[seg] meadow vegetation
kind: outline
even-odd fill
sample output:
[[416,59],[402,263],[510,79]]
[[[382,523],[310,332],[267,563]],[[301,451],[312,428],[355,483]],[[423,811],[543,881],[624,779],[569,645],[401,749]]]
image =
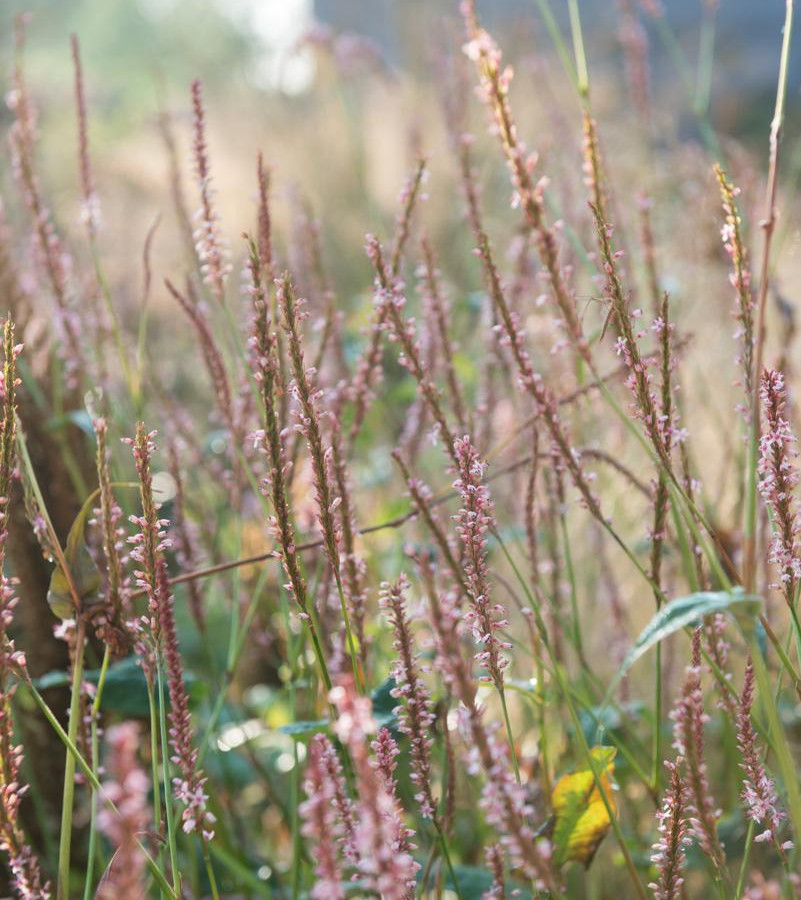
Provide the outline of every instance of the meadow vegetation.
[[[715,2],[705,2],[697,73],[656,0],[619,4],[623,75],[593,77],[577,0],[563,29],[546,0],[531,5],[550,40],[513,69],[469,0],[446,15],[417,81],[392,69],[368,39],[318,28],[304,42],[318,57],[318,82],[308,96],[266,102],[272,116],[264,147],[241,167],[250,121],[208,101],[196,79],[176,111],[165,102],[138,155],[160,186],[135,202],[116,180],[93,132],[92,77],[72,36],[74,143],[59,143],[57,155],[74,160],[74,189],[53,191],[35,84],[26,78],[26,17],[16,20],[0,230],[0,307],[4,316],[0,405],[0,890],[23,900],[230,898],[313,900],[513,897],[799,900],[801,823],[801,533],[794,283],[799,255],[794,200],[801,161],[783,142],[794,3],[776,40],[777,85],[772,123],[757,152],[719,130],[709,110]],[[649,78],[648,35],[667,43],[678,89],[657,102]],[[617,90],[628,108],[605,122]]]

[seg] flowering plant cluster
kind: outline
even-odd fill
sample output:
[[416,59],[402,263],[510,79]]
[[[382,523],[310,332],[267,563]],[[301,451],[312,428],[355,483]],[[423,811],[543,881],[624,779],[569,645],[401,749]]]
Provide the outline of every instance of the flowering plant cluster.
[[[463,0],[444,27],[430,77],[445,129],[414,130],[411,159],[395,208],[385,216],[366,159],[390,139],[367,130],[352,198],[344,178],[330,190],[337,214],[315,219],[310,199],[266,153],[255,154],[241,240],[235,243],[216,103],[196,79],[185,97],[186,135],[166,109],[159,118],[177,234],[173,243],[153,223],[142,244],[141,305],[114,267],[113,211],[91,153],[93,75],[72,36],[79,234],[49,207],[35,92],[25,78],[26,17],[17,19],[9,110],[10,181],[0,211],[0,894],[24,900],[216,900],[263,897],[276,900],[578,898],[801,900],[801,717],[801,535],[792,304],[772,308],[782,250],[780,162],[793,3],[788,8],[762,210],[752,196],[763,175],[714,125],[700,87],[693,105],[699,143],[672,148],[648,73],[648,34],[661,33],[681,66],[685,57],[661,4],[619,2],[620,40],[635,118],[622,145],[590,76],[578,1],[569,0],[572,55],[546,0],[539,4],[556,47],[513,69],[471,0]],[[299,49],[318,54],[355,124],[367,122],[372,85],[397,100],[401,79],[367,39],[316,29]],[[555,91],[550,65],[566,70],[537,152],[526,144],[532,112],[519,92],[531,78]],[[699,221],[674,227],[674,192],[693,198]],[[717,4],[704,5],[703,53],[709,55]],[[733,314],[737,351],[718,334]],[[664,173],[631,158],[665,156]]]

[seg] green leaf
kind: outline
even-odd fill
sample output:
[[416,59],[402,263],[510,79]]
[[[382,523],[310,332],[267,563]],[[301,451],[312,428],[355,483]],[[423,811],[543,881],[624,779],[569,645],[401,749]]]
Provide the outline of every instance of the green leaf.
[[762,599],[753,595],[746,595],[740,587],[731,591],[701,592],[675,599],[661,608],[642,631],[617,672],[607,693],[608,699],[621,680],[636,662],[655,645],[676,632],[713,614],[720,613],[730,614],[745,632],[753,629],[755,619],[761,610]]
[[[493,876],[488,870],[477,867],[460,865],[453,867],[462,900],[480,900],[493,885]],[[448,872],[446,879],[447,886],[453,889],[452,879]]]
[[[86,524],[99,492],[95,490],[86,500],[70,528],[64,553],[64,558],[75,589],[83,605],[91,605],[99,601],[102,578],[84,540]],[[75,605],[67,575],[60,566],[56,566],[51,576],[47,597],[48,604],[55,615],[61,619],[72,618],[75,613]]]
[[319,719],[317,720],[306,720],[298,721],[279,726],[278,731],[284,734],[292,736],[301,736],[326,730],[330,725],[330,719]]
[[[101,709],[119,714],[124,717],[146,718],[149,714],[149,705],[146,678],[136,656],[130,656],[110,666],[106,676],[101,705]],[[68,672],[60,671],[50,671],[34,681],[34,686],[41,691],[52,688],[69,686],[71,678]],[[187,673],[184,678],[190,698],[191,705],[195,705],[207,690],[206,684]],[[84,680],[96,685],[99,679],[100,670],[90,670],[84,673]]]
[[397,699],[393,697],[391,692],[396,688],[396,680],[390,675],[371,693],[372,708],[374,719],[379,727],[386,727],[393,731],[397,730],[397,718],[396,711],[399,706]]
[[[481,900],[491,888],[493,884],[493,875],[486,869],[475,866],[465,865],[454,865],[454,871],[462,900]],[[530,900],[531,894],[528,887],[512,880],[507,886],[512,895],[522,900]],[[450,873],[446,869],[445,878],[445,885],[453,891],[454,885]],[[422,874],[422,869],[418,876]]]
[[[101,705],[102,709],[115,712],[127,717],[138,717],[143,718],[149,716],[149,704],[146,677],[136,657],[128,657],[111,665],[106,676]],[[100,672],[91,672],[91,680],[96,684]]]

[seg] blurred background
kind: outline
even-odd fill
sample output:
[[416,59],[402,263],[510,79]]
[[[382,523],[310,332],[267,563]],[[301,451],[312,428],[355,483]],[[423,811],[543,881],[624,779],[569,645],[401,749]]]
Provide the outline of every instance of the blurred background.
[[[26,77],[40,111],[42,171],[62,228],[74,226],[67,214],[79,207],[69,34],[75,32],[81,41],[96,178],[107,215],[104,240],[129,252],[111,254],[108,263],[122,304],[132,304],[144,236],[156,215],[170,216],[168,170],[158,117],[169,113],[181,163],[189,182],[189,84],[196,76],[204,80],[214,177],[225,227],[232,244],[253,219],[254,159],[260,149],[273,169],[278,218],[290,223],[292,206],[302,198],[323,222],[329,264],[346,295],[363,287],[369,272],[366,260],[344,248],[360,247],[365,231],[384,233],[393,218],[398,190],[418,150],[431,155],[433,172],[442,171],[444,207],[432,204],[435,231],[450,233],[461,212],[450,203],[453,166],[442,123],[443,72],[460,53],[463,32],[454,0],[7,0],[0,11],[5,38],[0,45],[0,72],[9,73],[13,52],[12,20],[18,12],[30,12]],[[703,122],[707,120],[753,174],[764,165],[784,12],[783,0],[670,0],[663,10],[655,0],[581,2],[596,116],[613,166],[646,184],[674,149],[685,155],[704,144]],[[551,178],[579,163],[580,123],[577,98],[566,81],[542,12],[550,8],[568,43],[567,3],[554,0],[485,0],[478,9],[519,71],[513,86],[515,108],[530,146],[545,159],[552,148],[573,140],[575,156],[558,153],[544,166]],[[162,227],[153,255],[165,268],[180,262],[180,243]],[[794,139],[801,54],[792,55],[787,132]],[[636,91],[649,93],[650,141],[631,142],[643,114]],[[795,184],[801,159],[791,146],[785,157],[789,183]],[[469,128],[483,135],[486,119],[473,103]],[[6,165],[1,186],[7,205],[13,207],[15,194]],[[504,184],[503,168],[493,153],[486,175]],[[677,164],[671,193],[681,188],[682,168]],[[10,125],[10,112],[2,107],[0,127]],[[472,73],[461,89],[472,92]],[[500,208],[509,198],[502,188]]]

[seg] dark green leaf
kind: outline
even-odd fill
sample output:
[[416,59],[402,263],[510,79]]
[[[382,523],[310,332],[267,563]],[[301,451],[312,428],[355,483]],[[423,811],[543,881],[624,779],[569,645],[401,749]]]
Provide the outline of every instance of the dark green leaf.
[[[462,865],[455,865],[454,871],[462,900],[481,900],[493,885],[493,875],[487,870],[476,866]],[[530,900],[531,894],[527,887],[513,882],[507,886],[519,900]],[[450,874],[446,872],[446,885],[453,890],[454,885]]]
[[[132,656],[110,665],[106,677],[101,705],[103,710],[117,713],[125,717],[146,718],[149,714],[149,705],[146,678],[136,656]],[[70,682],[69,673],[61,671],[52,671],[33,681],[38,690],[67,686]],[[184,680],[193,706],[207,690],[205,684],[187,673]],[[99,678],[99,670],[88,670],[84,676],[85,680],[96,685]]]
[[397,719],[396,710],[399,705],[397,699],[393,697],[391,692],[396,688],[396,680],[390,675],[371,693],[372,707],[375,720],[379,727],[386,727],[393,731],[397,729]]

